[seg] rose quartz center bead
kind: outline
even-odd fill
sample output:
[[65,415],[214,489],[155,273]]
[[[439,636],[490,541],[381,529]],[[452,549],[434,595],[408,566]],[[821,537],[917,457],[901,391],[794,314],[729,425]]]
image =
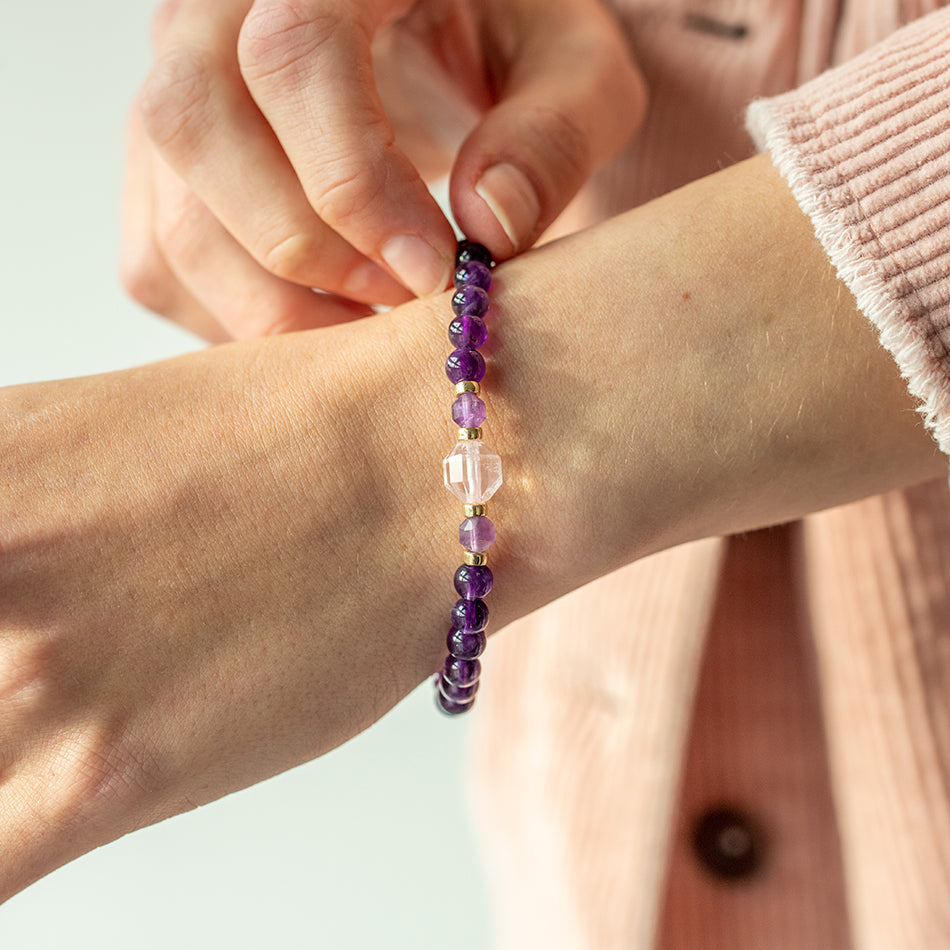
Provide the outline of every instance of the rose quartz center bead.
[[479,439],[459,441],[443,462],[444,483],[448,489],[465,504],[482,504],[492,497],[502,483],[501,457]]

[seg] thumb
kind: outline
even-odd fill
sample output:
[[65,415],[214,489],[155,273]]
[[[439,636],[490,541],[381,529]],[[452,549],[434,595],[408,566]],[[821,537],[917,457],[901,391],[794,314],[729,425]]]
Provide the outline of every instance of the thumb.
[[615,22],[606,13],[593,19],[587,6],[582,23],[550,25],[526,38],[501,90],[498,103],[489,110],[461,146],[450,179],[450,198],[454,217],[466,235],[486,245],[499,260],[530,247],[570,201],[597,166],[617,152],[637,130],[646,108],[646,87]]

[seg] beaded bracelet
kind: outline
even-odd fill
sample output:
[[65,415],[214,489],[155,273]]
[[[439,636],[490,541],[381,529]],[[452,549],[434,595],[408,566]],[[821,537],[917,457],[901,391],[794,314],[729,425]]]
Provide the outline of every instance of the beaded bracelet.
[[452,307],[455,316],[448,328],[449,340],[455,348],[447,359],[445,369],[449,380],[457,387],[451,415],[458,428],[458,443],[442,462],[445,486],[463,502],[465,517],[459,528],[459,540],[465,550],[463,564],[455,571],[454,584],[460,598],[451,610],[451,627],[447,639],[448,657],[436,679],[438,707],[447,714],[456,715],[471,709],[476,695],[481,669],[479,657],[485,649],[488,608],[483,599],[493,587],[493,573],[487,565],[486,552],[495,539],[495,527],[485,513],[485,504],[502,484],[501,458],[481,441],[481,426],[487,416],[479,385],[485,373],[485,362],[479,350],[488,337],[484,318],[489,308],[488,292],[491,282],[491,256],[485,247],[463,240],[457,248]]

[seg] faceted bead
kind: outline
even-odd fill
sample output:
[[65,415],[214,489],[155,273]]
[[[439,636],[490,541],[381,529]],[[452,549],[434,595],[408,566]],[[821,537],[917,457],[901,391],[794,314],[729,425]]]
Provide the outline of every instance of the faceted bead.
[[455,318],[450,324],[448,330],[448,337],[453,346],[460,348],[478,349],[484,344],[487,338],[487,327],[484,320],[480,317],[469,314],[465,314]]
[[463,393],[456,398],[452,406],[452,419],[458,426],[466,428],[476,428],[481,426],[486,417],[486,410],[484,402],[473,393]]
[[468,348],[456,348],[447,358],[445,368],[448,379],[455,385],[464,380],[481,381],[485,373],[485,365],[484,358],[477,350]]
[[489,267],[492,261],[491,253],[482,245],[476,242],[464,240],[459,242],[456,253],[456,265],[472,261],[478,261]]
[[446,698],[438,688],[435,693],[437,705],[440,710],[447,715],[452,716],[461,714],[467,712],[473,706],[473,701],[466,703],[456,703]]
[[456,315],[469,314],[481,317],[489,310],[489,294],[478,285],[470,284],[457,289],[452,297],[451,306]]
[[458,265],[455,271],[453,281],[456,288],[469,284],[473,284],[486,291],[490,290],[491,282],[491,269],[479,260],[469,260]]
[[496,534],[494,525],[488,517],[484,516],[468,517],[460,524],[459,533],[460,544],[468,550],[480,553],[485,552],[495,540]]
[[484,630],[487,625],[489,617],[488,605],[481,599],[470,600],[459,599],[452,609],[451,619],[454,626],[468,633]]
[[460,597],[470,600],[474,600],[485,597],[491,591],[493,584],[493,575],[491,569],[487,566],[472,566],[463,564],[456,571],[454,577],[454,586]]
[[451,656],[446,659],[442,673],[443,678],[460,686],[468,686],[478,681],[481,673],[481,662],[476,659],[469,660],[456,658]]
[[502,483],[502,470],[500,457],[481,440],[467,440],[458,442],[443,462],[444,485],[465,504],[483,504],[494,495]]
[[473,701],[478,690],[478,682],[465,686],[449,681],[444,676],[439,679],[438,690],[447,699],[455,703],[462,704],[469,704]]
[[469,632],[454,628],[449,631],[446,642],[448,650],[452,657],[463,660],[476,660],[483,652],[487,642],[487,637],[483,631]]

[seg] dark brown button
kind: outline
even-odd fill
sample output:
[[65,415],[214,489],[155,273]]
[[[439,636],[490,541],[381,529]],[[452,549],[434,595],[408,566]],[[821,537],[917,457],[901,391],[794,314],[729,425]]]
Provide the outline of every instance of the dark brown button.
[[750,878],[760,870],[765,858],[765,840],[760,828],[744,813],[734,808],[718,807],[703,814],[695,823],[692,834],[692,844],[698,858],[708,871],[717,877],[729,880],[738,880]]

